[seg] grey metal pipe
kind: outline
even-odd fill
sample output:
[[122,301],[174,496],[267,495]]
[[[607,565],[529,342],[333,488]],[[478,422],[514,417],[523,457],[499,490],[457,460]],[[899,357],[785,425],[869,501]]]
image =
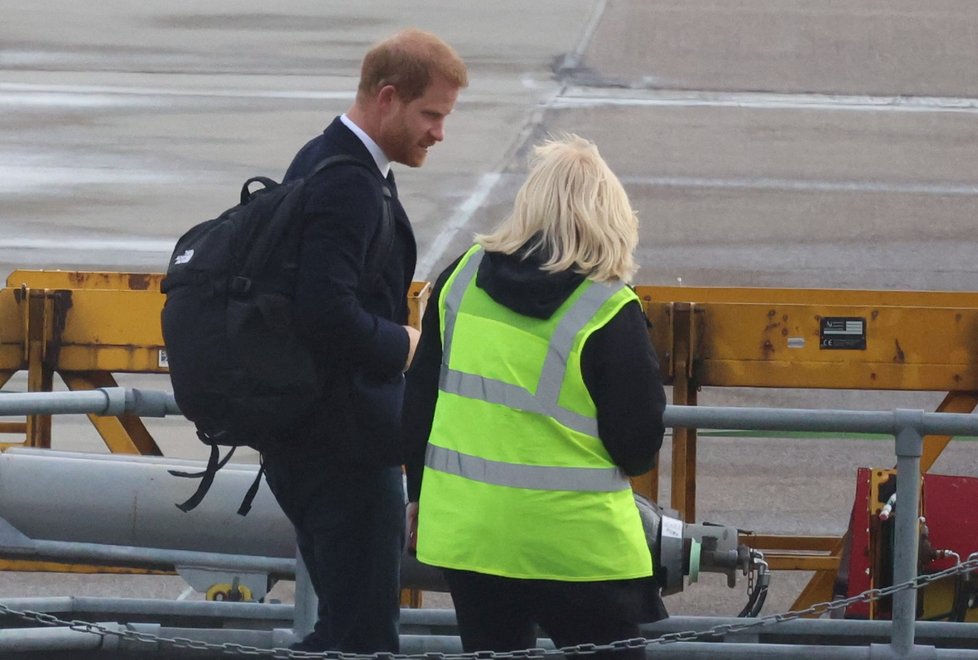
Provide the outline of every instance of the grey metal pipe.
[[815,658],[822,660],[866,660],[870,659],[868,647],[832,647],[792,645],[723,644],[703,642],[684,642],[652,647],[647,651],[646,658],[683,658],[695,660],[715,660],[727,658],[754,660],[764,658],[784,658],[788,657]]
[[[83,561],[100,560],[140,565],[216,566],[283,576],[293,576],[296,551],[294,530],[267,488],[260,488],[248,517],[232,515],[257,474],[257,465],[229,464],[219,472],[204,503],[189,515],[178,510],[174,504],[187,496],[188,480],[168,475],[168,469],[203,470],[204,461],[80,453],[16,447],[0,454],[0,555]],[[433,591],[448,590],[439,570],[422,564],[406,552],[402,559],[402,581],[405,586]],[[100,511],[98,516],[78,515],[78,511]]]
[[[63,651],[102,650],[114,650],[118,648],[117,638],[65,628],[45,627],[41,628],[10,628],[0,629],[0,657],[6,657],[6,654]],[[98,625],[115,630],[119,629],[118,624],[104,623]]]
[[[880,433],[895,434],[899,429],[898,411],[867,411],[800,409],[753,408],[690,406],[668,405],[665,410],[664,419],[666,425],[693,428],[752,430],[794,430]],[[925,434],[966,435],[978,433],[978,416],[958,413],[925,413],[921,411],[911,411],[921,415],[921,423]]]
[[10,558],[31,558],[45,561],[56,560],[79,563],[93,562],[129,566],[134,566],[218,568],[226,570],[262,573],[281,578],[288,578],[294,576],[295,564],[293,560],[281,558],[149,548],[82,543],[38,540],[15,548],[4,544],[0,536],[0,555]]
[[[6,599],[0,601],[13,610],[43,612],[74,619],[74,613],[97,614],[125,619],[127,615],[211,618],[238,621],[261,620],[272,626],[278,621],[291,619],[293,607],[289,605],[194,601],[161,601],[153,599],[95,598],[61,598]],[[866,646],[872,639],[885,638],[892,625],[890,621],[872,621],[817,619],[801,619],[762,626],[755,631],[760,635],[852,637],[852,643],[864,647],[854,656],[847,650],[841,656],[879,659],[899,658],[887,644],[875,644],[871,655],[867,655]],[[650,657],[687,657],[833,657],[819,652],[833,647],[814,644],[748,644],[697,642],[651,645]],[[402,627],[425,627],[444,630],[444,634],[402,634],[402,653],[442,652],[449,653],[461,652],[461,646],[454,628],[455,612],[447,609],[402,609]],[[180,635],[157,624],[128,624],[129,628],[169,637],[177,636],[237,643],[267,648],[283,645],[275,640],[275,630],[264,632],[265,637],[256,637],[256,630],[238,631],[226,628],[217,620],[206,629],[182,630]],[[642,626],[642,634],[651,639],[670,632],[710,629],[720,625],[739,625],[748,621],[726,617],[694,617],[678,616]],[[949,643],[953,640],[978,644],[978,625],[941,622],[918,622],[920,636]],[[912,648],[911,659],[924,657],[978,659],[978,649],[937,649],[936,656],[932,647],[917,646]],[[781,655],[743,655],[740,650],[745,647],[754,649],[781,648]],[[798,649],[817,649],[812,655],[801,656]],[[724,656],[723,648],[735,647],[734,655]],[[541,640],[541,647],[552,648],[548,640]]]
[[[753,629],[754,633],[764,636],[791,637],[819,636],[836,638],[871,639],[884,639],[890,637],[892,622],[887,620],[833,619],[829,618],[813,619],[806,618],[766,624]],[[641,626],[642,635],[650,639],[669,633],[706,630],[720,626],[740,625],[750,623],[752,619],[725,617],[685,616],[679,615]],[[917,621],[916,628],[918,637],[927,639],[958,640],[978,646],[978,624],[937,621]]]
[[5,393],[0,398],[0,416],[35,414],[92,414],[106,416],[117,416],[123,414],[129,414],[147,417],[162,417],[168,415],[181,414],[172,394],[168,392],[117,387],[109,387],[84,391],[52,392]]
[[456,614],[454,609],[431,608],[402,608],[401,613],[401,623],[411,625],[421,625],[439,627],[454,628],[457,624]]
[[[942,649],[920,646],[911,647],[906,654],[896,655],[889,645],[850,646],[681,642],[662,645],[651,645],[646,652],[648,659],[660,657],[711,660],[719,659],[814,658],[821,660],[895,660],[900,657],[912,660],[978,660],[978,650],[962,649]],[[72,651],[89,650],[114,651],[137,647],[143,655],[171,654],[173,649],[164,644],[156,646],[140,642],[128,642],[113,635],[99,635],[58,628],[30,628],[0,631],[0,652]],[[272,631],[179,628],[137,623],[124,627],[117,624],[98,624],[121,633],[125,629],[166,639],[180,638],[218,645],[234,644],[267,649],[275,648]],[[402,635],[401,654],[415,655],[427,653],[462,653],[461,640],[456,636]],[[552,651],[554,645],[547,639],[539,639],[538,647]]]
[[[668,405],[665,411],[665,425],[695,428],[765,430],[852,431],[874,433],[897,433],[897,424],[895,412],[686,406]],[[77,414],[162,416],[180,413],[172,393],[162,391],[115,387],[85,391],[63,392],[12,393],[0,396],[0,415],[43,414]],[[978,433],[978,419],[974,415],[955,413],[922,413],[925,433],[955,435]]]
[[[463,653],[460,637],[453,635],[400,635],[401,653],[406,654],[441,653]],[[555,648],[551,640],[547,638],[539,638],[537,642],[537,648],[551,650]],[[589,656],[580,656],[582,660]]]
[[943,660],[973,660],[978,657],[978,651],[967,649],[957,649],[939,648],[935,650],[935,657],[940,658]]
[[126,620],[135,614],[170,617],[205,619],[210,618],[277,622],[292,619],[294,606],[290,604],[219,601],[168,600],[153,598],[91,597],[84,596],[76,597],[54,597],[0,598],[0,603],[14,611],[25,612],[37,612],[74,618],[77,613],[94,614],[100,619],[112,618]]
[[[896,410],[892,412],[718,408],[671,406],[666,408],[665,421],[668,426],[770,430],[848,431],[890,433],[896,436],[899,473],[905,477],[898,480],[897,535],[895,581],[901,583],[914,578],[916,570],[917,521],[920,445],[923,434],[978,434],[978,417],[971,415]],[[890,626],[891,644],[858,647],[814,646],[819,658],[902,658],[945,657],[978,658],[978,652],[965,649],[946,650],[914,645],[916,593],[909,591],[894,596],[894,621]],[[98,392],[46,394],[52,400],[40,402],[43,412],[87,412],[97,414],[155,414],[140,411],[144,408],[162,416],[172,410],[166,394],[153,396],[123,390],[121,397],[117,387]],[[666,646],[670,657],[789,657],[804,654],[810,647],[795,645],[722,644],[699,642],[688,642]],[[19,402],[11,398],[19,395],[5,395],[0,398],[0,415]],[[68,406],[61,410],[49,409],[59,397],[71,396],[57,404]],[[84,406],[75,407],[74,399],[84,400]]]
[[[889,645],[851,646],[764,644],[748,644],[693,642],[682,642],[650,648],[647,652],[648,658],[679,658],[697,660],[737,659],[752,660],[768,658],[790,659],[795,658],[816,658],[820,660],[890,660],[895,657],[890,655],[891,649]],[[907,655],[901,657],[910,660],[978,660],[978,650],[946,649],[938,649],[918,646],[913,648]]]
[[[290,604],[213,601],[185,601],[84,596],[80,597],[44,597],[2,598],[0,602],[14,610],[43,612],[74,617],[75,613],[95,614],[100,618],[124,619],[133,614],[167,617],[268,621],[272,624],[293,619],[294,606]],[[760,636],[797,637],[816,636],[853,639],[854,643],[866,643],[870,640],[889,638],[892,622],[884,620],[815,619],[797,619],[789,621],[767,624],[751,630]],[[687,631],[703,631],[719,626],[742,625],[753,620],[730,617],[681,616],[641,625],[642,635],[650,639],[666,634]],[[434,629],[454,636],[456,628],[455,610],[436,608],[402,608],[401,613],[401,627]],[[978,624],[946,622],[918,621],[916,625],[918,637],[965,643],[978,647]]]
[[[127,630],[144,635],[151,635],[167,639],[186,639],[217,646],[222,646],[229,643],[263,649],[286,648],[290,642],[285,639],[276,640],[274,631],[239,629],[226,630],[177,627],[165,627],[158,624],[133,623],[126,626]],[[126,658],[131,658],[133,653],[138,653],[138,657],[155,652],[163,655],[168,659],[176,657],[200,658],[215,657],[225,658],[256,657],[268,658],[268,655],[259,656],[212,652],[204,654],[200,650],[175,652],[175,645],[161,644],[157,648],[144,642],[133,640],[120,640],[119,646],[120,650],[127,652]]]
[[[923,413],[911,411],[897,411],[896,415],[899,425],[895,442],[897,458],[896,515],[895,524],[896,536],[894,552],[894,584],[902,584],[915,578],[917,574],[919,528],[918,516],[920,479],[920,461],[923,439],[921,430],[923,426]],[[914,641],[917,593],[915,589],[907,589],[893,595],[892,619],[893,623],[891,643],[895,652],[901,656],[909,653]]]
[[0,516],[30,539],[249,555],[295,559],[295,532],[267,487],[260,487],[248,516],[233,515],[256,475],[257,465],[229,464],[217,473],[211,489],[199,507],[189,514],[176,509],[175,503],[185,500],[197,485],[197,481],[172,476],[167,471],[172,468],[186,471],[203,470],[205,462],[154,457],[85,453],[55,452],[46,449],[16,448],[0,453]]

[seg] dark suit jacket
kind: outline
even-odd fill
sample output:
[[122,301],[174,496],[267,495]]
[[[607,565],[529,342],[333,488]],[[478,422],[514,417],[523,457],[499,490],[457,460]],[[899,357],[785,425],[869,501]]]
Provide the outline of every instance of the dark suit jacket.
[[408,338],[401,325],[407,323],[407,291],[413,277],[416,260],[416,245],[411,226],[390,179],[395,230],[392,250],[378,278],[366,291],[360,292],[368,251],[382,222],[382,187],[386,184],[367,148],[337,117],[325,130],[299,150],[284,179],[288,180],[308,175],[320,161],[329,156],[349,153],[370,166],[336,165],[312,176],[305,208],[294,308],[295,322],[301,336],[315,352],[326,385],[323,404],[300,435],[310,452],[328,454],[330,458],[355,462],[369,459],[362,426],[381,419],[399,418],[403,383],[402,371],[408,352]]

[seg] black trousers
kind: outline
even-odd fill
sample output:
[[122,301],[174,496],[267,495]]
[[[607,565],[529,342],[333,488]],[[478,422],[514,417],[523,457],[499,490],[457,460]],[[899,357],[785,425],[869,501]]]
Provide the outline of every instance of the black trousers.
[[318,618],[313,635],[306,640],[318,650],[332,650],[354,653],[399,652],[400,561],[405,535],[404,500],[402,474],[400,467],[371,468],[341,464],[316,465],[314,469],[284,457],[265,457],[266,480],[284,512],[295,527],[300,553],[308,569],[318,601]]
[[[654,581],[649,579],[595,582],[574,582],[513,579],[466,571],[445,569],[444,573],[452,595],[463,647],[466,652],[518,650],[537,647],[537,625],[559,647],[591,643],[603,644],[640,637],[639,622],[658,620],[667,616]],[[580,657],[639,660],[646,658],[644,647],[623,651],[607,652]]]

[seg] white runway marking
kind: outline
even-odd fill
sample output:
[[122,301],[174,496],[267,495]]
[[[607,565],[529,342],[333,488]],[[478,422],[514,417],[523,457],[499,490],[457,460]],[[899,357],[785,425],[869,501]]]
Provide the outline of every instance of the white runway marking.
[[622,176],[621,181],[627,185],[640,186],[685,188],[822,192],[891,193],[951,196],[978,196],[978,184],[954,184],[935,182],[909,182],[781,179],[765,177],[749,178],[642,176]]
[[[492,189],[501,177],[501,171],[495,171],[481,176],[476,187],[466,200],[460,205],[444,229],[439,233],[434,241],[419,257],[414,278],[434,279],[438,273],[432,271],[439,263],[443,258],[452,241],[468,224],[473,215],[488,197]],[[579,66],[606,9],[607,0],[600,0],[594,6],[574,49],[564,57],[561,69],[574,69]],[[548,94],[531,112],[528,124],[520,134],[519,141],[524,141],[528,135],[532,135],[532,127],[541,123],[548,109],[552,107],[559,96]],[[524,78],[524,86],[531,87]]]
[[576,69],[580,64],[583,59],[585,51],[590,44],[606,9],[607,0],[600,0],[594,7],[574,50],[565,56],[562,65],[562,69]]
[[608,106],[653,107],[702,107],[797,110],[835,110],[885,112],[945,112],[978,113],[978,98],[958,97],[882,96],[807,94],[783,94],[775,93],[628,89],[617,90],[570,87],[551,105],[555,108],[566,108]]
[[[168,97],[202,97],[321,100],[352,100],[356,93],[349,91],[276,90],[233,89],[148,87],[120,85],[45,84],[0,82],[0,103],[10,105],[19,103],[30,104],[65,105],[67,99],[82,99],[86,97]],[[77,101],[78,104],[90,105],[92,101]],[[47,96],[47,102],[42,101]]]
[[[568,87],[548,104],[557,109],[602,106],[667,107],[734,107],[764,109],[805,109],[907,112],[978,112],[978,99],[964,97],[891,96],[761,93],[755,92],[661,90],[626,89],[621,90]],[[202,89],[108,85],[66,85],[0,82],[0,103],[11,105],[43,103],[50,105],[61,105],[66,99],[90,96],[142,97],[204,97],[333,100],[352,100],[355,93],[347,91],[226,89]],[[565,58],[565,66],[573,65],[577,58],[573,52]],[[76,103],[92,103],[80,100]]]
[[444,256],[452,240],[461,230],[465,228],[472,216],[487,199],[491,191],[501,177],[501,173],[493,172],[482,176],[474,190],[464,202],[458,207],[445,227],[418,260],[415,273],[415,278],[433,279],[438,274],[431,271]]
[[78,251],[82,252],[107,250],[112,251],[162,253],[168,254],[172,251],[176,240],[150,239],[84,239],[62,236],[58,238],[0,238],[0,249]]
[[[632,89],[619,90],[568,87],[541,102],[534,112],[538,123],[549,109],[567,109],[603,106],[641,107],[698,107],[805,110],[834,110],[884,112],[939,112],[978,113],[978,99],[961,97],[924,97],[878,96]],[[336,100],[351,100],[354,93],[304,90],[197,89],[138,86],[45,84],[0,82],[0,105],[53,106],[72,106],[141,104],[149,97],[201,97]],[[978,185],[965,183],[808,180],[769,178],[742,178],[649,176],[645,177],[623,177],[623,182],[632,185],[685,188],[836,192],[890,193],[960,196],[978,196]],[[485,202],[502,175],[499,170],[481,176],[476,186],[455,212],[437,237],[419,257],[416,276],[431,278],[456,236],[467,227],[472,217]],[[145,239],[32,239],[0,238],[1,249],[93,251],[98,250],[168,253],[172,250],[172,241]],[[595,8],[576,49],[565,58],[564,67],[575,68],[592,36],[606,3],[601,1]]]

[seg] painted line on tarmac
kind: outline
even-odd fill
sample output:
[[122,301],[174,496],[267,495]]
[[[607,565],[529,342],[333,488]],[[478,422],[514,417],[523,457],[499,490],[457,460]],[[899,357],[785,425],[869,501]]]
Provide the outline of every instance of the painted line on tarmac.
[[885,112],[943,112],[978,113],[978,98],[960,97],[888,96],[855,95],[789,94],[748,92],[730,92],[666,90],[646,90],[632,89],[620,91],[579,87],[569,87],[551,106],[560,109],[583,107],[614,106],[639,107],[704,107],[795,110],[835,110]]
[[[978,99],[947,97],[834,96],[806,94],[737,93],[628,90],[620,94],[606,93],[596,95],[583,88],[569,88],[561,95],[543,104],[548,108],[592,107],[602,105],[653,107],[735,107],[781,109],[819,109],[915,112],[963,112],[978,113]],[[635,185],[713,189],[757,189],[787,191],[895,193],[958,196],[978,196],[978,186],[965,184],[877,182],[869,181],[818,181],[771,178],[623,177],[624,182]],[[349,92],[222,90],[199,90],[89,85],[52,85],[0,83],[0,94],[41,94],[82,96],[100,94],[127,96],[204,96],[264,98],[350,99],[354,95]],[[463,230],[502,176],[498,171],[482,176],[474,190],[453,215],[445,227],[418,262],[417,273],[426,277],[443,256],[458,233]],[[79,240],[70,242],[45,239],[1,239],[0,248],[15,249],[127,250],[168,253],[172,248],[171,242],[135,240]]]
[[[481,176],[476,186],[467,198],[456,210],[445,227],[440,231],[435,239],[419,258],[416,266],[415,277],[432,280],[439,274],[433,271],[435,267],[448,264],[440,264],[455,237],[464,230],[473,216],[486,201],[492,190],[502,177],[501,171],[495,171]],[[594,6],[573,51],[565,55],[560,69],[575,69],[579,67],[606,10],[608,0],[599,0]],[[517,144],[521,146],[533,133],[533,129],[541,124],[545,113],[559,96],[550,95],[540,101],[531,113],[529,120],[518,137]],[[530,79],[525,77],[524,86],[531,88]]]
[[583,60],[586,50],[590,44],[604,14],[607,4],[607,0],[600,0],[593,8],[591,14],[577,43],[573,51],[565,55],[561,68],[572,70],[578,68]]
[[176,240],[136,239],[81,239],[69,237],[61,238],[0,238],[0,249],[49,250],[80,252],[97,251],[118,251],[160,253],[168,254],[172,252]]
[[901,182],[785,179],[761,177],[741,178],[715,177],[653,176],[622,176],[621,181],[627,185],[657,187],[744,190],[755,190],[809,192],[875,193],[978,197],[978,184],[955,184],[920,182]]
[[[199,89],[111,85],[84,85],[21,83],[0,82],[0,105],[72,105],[70,99],[82,99],[86,97],[104,98],[163,97],[202,97],[317,100],[353,100],[355,92],[347,91],[278,90],[228,89],[203,88]],[[92,105],[90,100],[76,102],[83,105]]]
[[433,279],[438,273],[431,272],[445,254],[454,238],[468,223],[474,214],[486,200],[491,192],[502,176],[500,172],[493,172],[481,176],[478,183],[473,191],[469,196],[456,210],[444,228],[437,236],[417,262],[415,273],[415,277]]

